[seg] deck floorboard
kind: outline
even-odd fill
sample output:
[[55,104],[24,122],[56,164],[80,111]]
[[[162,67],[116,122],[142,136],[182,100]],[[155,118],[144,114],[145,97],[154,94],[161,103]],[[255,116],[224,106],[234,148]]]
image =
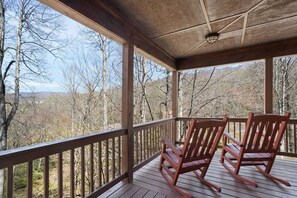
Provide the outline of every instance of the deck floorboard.
[[[263,198],[280,197],[297,197],[297,159],[292,159],[292,160],[277,158],[271,172],[274,175],[282,178],[291,183],[292,187],[288,187],[270,180],[260,173],[253,167],[243,167],[239,173],[243,176],[255,181],[259,186],[258,188],[254,188],[239,181],[232,177],[222,166],[219,161],[219,154],[216,154],[210,166],[205,178],[211,182],[216,184],[222,188],[222,192],[218,193],[215,191],[202,184],[196,179],[194,174],[188,173],[181,175],[177,183],[177,186],[188,192],[194,197],[233,197],[246,198],[259,197]],[[120,197],[129,198],[127,197],[140,198],[175,198],[182,197],[169,186],[159,172],[158,169],[159,158],[155,159],[134,173],[134,181],[130,183],[121,182],[100,196],[101,197],[110,197],[108,198]]]

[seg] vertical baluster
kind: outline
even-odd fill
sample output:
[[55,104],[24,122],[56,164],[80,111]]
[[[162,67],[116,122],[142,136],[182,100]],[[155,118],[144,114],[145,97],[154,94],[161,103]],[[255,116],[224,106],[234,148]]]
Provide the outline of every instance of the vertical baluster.
[[135,147],[134,151],[136,155],[135,165],[136,164],[140,163],[139,162],[139,153],[138,155],[139,149],[139,140],[138,135],[139,137],[139,131],[136,131],[135,134]]
[[121,136],[119,136],[118,139],[118,158],[117,156],[118,162],[118,175],[121,175]]
[[169,127],[170,129],[169,124],[171,123],[166,122],[164,126],[165,126],[164,131],[165,136],[169,137],[170,139],[171,141],[172,139],[172,134],[170,132]]
[[183,138],[184,130],[183,127],[184,129],[184,124],[187,124],[185,122],[187,121],[182,121],[184,120],[180,121],[180,140],[182,143],[184,136]]
[[158,150],[157,145],[158,140],[157,127],[155,126],[153,126],[154,134],[155,138],[154,139],[154,145],[155,149],[154,152],[155,154]]
[[141,130],[140,133],[140,162],[142,162],[143,158],[143,130]]
[[99,142],[98,143],[98,177],[99,189],[102,185],[102,145],[101,141]]
[[234,138],[237,138],[236,133],[236,125],[235,127],[236,123],[237,122],[233,122],[233,128],[234,134]]
[[158,144],[160,137],[160,132],[159,134],[160,130],[159,132],[159,126],[156,126],[157,140],[156,138],[157,150],[156,152],[160,151],[159,150],[159,144]]
[[289,128],[287,124],[286,135],[286,146],[285,146],[287,154],[289,151],[289,139],[288,135],[289,129],[288,131]]
[[115,158],[115,138],[112,138],[112,179],[116,178],[115,177],[115,163],[116,165]]
[[[228,121],[227,125],[228,133],[230,133],[230,121]],[[226,141],[230,142],[229,139]]]
[[109,142],[107,139],[105,142],[105,159],[106,163],[105,164],[106,178],[106,183],[110,182],[109,181]]
[[147,142],[147,129],[144,129],[144,159],[147,159],[147,155],[148,157],[147,152],[147,147],[148,149]]
[[149,141],[148,139],[149,143],[149,155],[152,156],[152,141],[151,128],[148,129],[149,133]]
[[155,136],[155,154],[158,150],[158,133],[157,128],[158,127],[154,126]]
[[146,152],[147,156],[146,159],[150,157],[149,146],[149,128],[147,128],[146,131]]
[[81,148],[81,165],[80,163],[81,169],[81,197],[85,197],[85,148],[83,145]]
[[160,142],[159,144],[161,137],[161,126],[159,126],[161,125],[157,126],[158,130],[158,137],[157,141],[158,145],[158,148],[157,153],[160,149]]
[[33,197],[33,191],[32,193],[33,185],[32,187],[33,183],[33,168],[32,161],[29,161],[27,167],[27,197]]
[[49,197],[49,156],[48,156],[44,158],[44,197],[47,198]]
[[75,196],[75,175],[74,171],[75,167],[74,150],[75,149],[71,149],[70,152],[70,194],[71,198],[74,198]]
[[90,144],[90,182],[89,193],[92,193],[94,190],[94,144],[92,144],[94,143]]
[[63,155],[64,154],[60,153],[58,155],[58,194],[60,198],[64,197],[63,196]]
[[241,126],[242,122],[239,122],[239,141],[241,142],[242,141],[241,136],[242,131],[241,130]]
[[13,197],[13,166],[9,166],[11,167],[8,167],[7,180],[7,196],[8,198]]
[[294,130],[294,149],[295,147],[294,151],[295,149],[295,155],[297,153],[297,149],[296,136],[296,124],[293,124]]
[[152,146],[153,144],[152,151],[154,155],[155,153],[155,134],[154,129],[152,126],[150,129],[151,131],[152,138],[151,142],[152,140]]
[[173,139],[171,139],[174,144],[175,144],[176,140],[175,141],[176,137],[175,139],[176,135],[176,131],[173,131],[173,127],[174,129],[173,125],[173,121],[170,121],[169,130],[170,130],[170,134],[172,134],[171,137]]

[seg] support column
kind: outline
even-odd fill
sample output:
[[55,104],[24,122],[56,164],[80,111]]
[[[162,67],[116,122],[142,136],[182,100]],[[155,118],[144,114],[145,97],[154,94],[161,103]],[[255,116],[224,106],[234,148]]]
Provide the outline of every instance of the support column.
[[[176,71],[172,71],[172,117],[175,118],[177,117],[178,113],[178,72]],[[175,119],[172,130],[172,137],[174,143],[176,140],[177,127],[177,123]]]
[[273,57],[270,57],[265,59],[265,70],[264,87],[264,113],[273,113]]
[[122,81],[122,127],[127,129],[127,135],[123,137],[122,148],[122,172],[128,172],[128,182],[131,182],[133,179],[134,154],[134,145],[133,122],[133,70],[133,66],[134,46],[130,43],[125,43],[123,46],[123,58]]

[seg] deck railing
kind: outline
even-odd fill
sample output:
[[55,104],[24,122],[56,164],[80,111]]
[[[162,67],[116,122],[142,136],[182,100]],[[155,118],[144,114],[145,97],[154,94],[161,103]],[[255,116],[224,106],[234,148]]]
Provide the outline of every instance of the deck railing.
[[[126,129],[120,129],[102,132],[89,134],[48,143],[38,144],[0,152],[0,170],[4,169],[6,173],[6,180],[7,184],[6,191],[6,197],[10,198],[14,197],[14,171],[21,165],[26,166],[27,172],[26,178],[27,182],[26,189],[26,196],[31,198],[35,192],[33,192],[33,183],[37,182],[34,176],[36,164],[40,165],[43,172],[42,176],[43,180],[43,191],[37,194],[38,197],[49,197],[50,193],[50,185],[56,184],[53,180],[57,180],[57,186],[57,191],[51,192],[51,196],[58,197],[84,197],[87,195],[94,195],[99,194],[115,183],[124,179],[125,175],[121,170],[121,162],[122,154],[121,150],[122,140],[122,136],[126,135]],[[53,175],[57,175],[57,178],[52,178]]]
[[[297,138],[296,140],[297,134],[296,129],[297,123],[297,119],[290,119],[289,124],[288,122],[287,128],[282,140],[279,152],[277,153],[280,155],[293,157],[297,157]],[[247,118],[229,118],[228,123],[225,130],[232,134],[235,138],[241,141],[242,140],[245,129]],[[185,134],[190,122],[191,118],[177,118],[177,142],[179,143],[184,141]],[[196,118],[199,119],[207,119],[205,118]]]
[[174,137],[173,133],[175,125],[175,121],[174,117],[169,119],[164,120],[146,123],[144,124],[136,125],[133,130],[134,134],[134,171],[138,170],[141,167],[149,161],[149,159],[153,159],[158,155],[159,155],[161,149],[160,138],[163,136],[168,136],[172,141]]
[[[37,196],[49,197],[50,194],[56,197],[96,197],[112,186],[126,178],[127,174],[122,170],[123,162],[122,158],[123,154],[122,150],[123,144],[123,136],[127,135],[127,129],[119,129],[89,134],[48,143],[44,143],[0,152],[0,170],[5,170],[7,187],[6,188],[6,197],[14,197],[15,172],[19,166],[25,166],[26,170],[26,197],[32,197],[36,194],[33,187],[36,183],[35,171],[37,164],[42,171],[43,188],[41,193]],[[183,142],[186,131],[191,118],[172,118],[134,126],[133,130],[134,136],[134,166],[133,170],[136,171],[151,160],[158,156],[161,149],[160,138],[166,136],[179,142]],[[296,130],[297,120],[293,119],[290,121],[279,153],[283,155],[297,157],[296,142]],[[243,138],[247,118],[230,118],[226,130],[240,140]],[[53,189],[52,185],[56,185],[56,188]]]

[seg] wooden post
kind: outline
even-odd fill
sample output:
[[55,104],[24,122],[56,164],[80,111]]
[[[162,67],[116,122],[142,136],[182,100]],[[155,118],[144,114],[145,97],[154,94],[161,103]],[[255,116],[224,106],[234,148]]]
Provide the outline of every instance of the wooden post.
[[122,127],[127,129],[127,135],[123,137],[122,148],[122,171],[128,173],[128,182],[131,182],[133,179],[134,154],[134,144],[133,121],[133,66],[134,46],[130,43],[125,43],[123,46],[123,58],[122,81]]
[[[172,71],[172,117],[175,118],[177,117],[178,113],[178,72],[176,71]],[[177,127],[177,123],[175,119],[172,130],[172,134],[173,142],[177,141],[176,140]]]
[[273,57],[270,57],[265,59],[265,71],[264,88],[264,113],[273,113]]

